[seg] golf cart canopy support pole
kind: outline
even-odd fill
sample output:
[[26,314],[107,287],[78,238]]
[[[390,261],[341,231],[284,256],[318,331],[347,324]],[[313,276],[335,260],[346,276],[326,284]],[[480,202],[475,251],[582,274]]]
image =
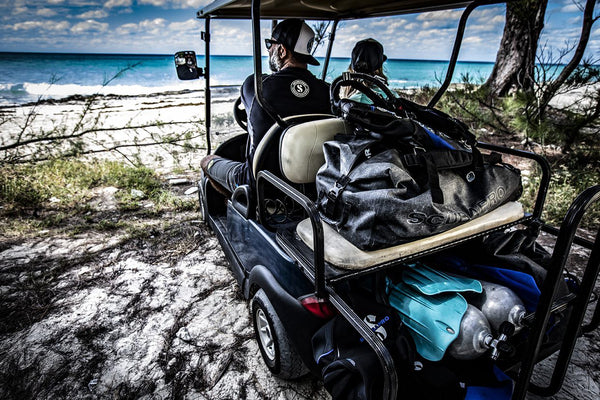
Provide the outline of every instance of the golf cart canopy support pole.
[[337,19],[333,21],[333,25],[331,29],[326,55],[324,62],[321,79],[324,81],[326,80],[327,72],[330,60],[333,44],[335,37],[336,32],[339,21],[338,19]]
[[473,10],[479,6],[503,3],[507,1],[491,0],[478,0],[468,5],[465,9],[460,19],[454,44],[445,79],[441,86],[430,101],[427,106],[433,108],[450,85],[458,58],[459,52],[461,47],[465,29],[468,18]]
[[211,118],[211,101],[210,78],[210,16],[205,17],[205,32],[202,32],[202,37],[205,42],[205,72],[204,76],[205,80],[205,121],[207,154],[211,154],[211,142],[210,138]]
[[281,127],[286,127],[287,125],[265,100],[262,95],[262,67],[261,46],[260,23],[261,22],[260,15],[260,0],[252,0],[252,10],[251,14],[252,20],[253,50],[254,72],[255,97],[259,104],[272,119]]

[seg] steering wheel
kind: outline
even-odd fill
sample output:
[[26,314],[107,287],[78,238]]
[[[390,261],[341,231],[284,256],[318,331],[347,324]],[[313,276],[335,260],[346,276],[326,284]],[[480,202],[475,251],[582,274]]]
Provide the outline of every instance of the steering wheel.
[[233,108],[233,115],[235,120],[240,127],[246,131],[248,131],[247,114],[244,106],[241,100],[241,96],[236,99]]
[[[336,115],[363,128],[367,129],[372,135],[392,137],[403,140],[412,138],[419,127],[407,116],[401,105],[400,101],[382,81],[375,77],[359,73],[344,73],[334,80],[331,86],[330,92],[332,108],[332,112]],[[371,100],[373,104],[367,104],[348,99],[340,99],[340,89],[345,86],[349,86],[361,92]],[[380,89],[379,94],[370,86],[375,86]]]
[[[345,72],[331,83],[330,96],[334,112],[338,110],[345,100],[340,98],[340,91],[342,87],[349,86],[362,93],[370,99],[376,107],[382,108],[394,113],[398,111],[397,104],[398,99],[381,79],[367,74],[351,72]],[[375,86],[380,89],[380,93],[375,92],[371,86]]]

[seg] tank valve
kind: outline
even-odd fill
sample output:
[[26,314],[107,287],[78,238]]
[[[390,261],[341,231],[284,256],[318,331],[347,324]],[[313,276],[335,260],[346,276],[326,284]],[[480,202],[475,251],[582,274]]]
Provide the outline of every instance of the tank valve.
[[505,321],[500,325],[498,338],[494,338],[490,336],[486,337],[486,345],[491,348],[491,352],[490,356],[492,360],[497,360],[501,353],[511,353],[514,351],[514,347],[507,342],[508,338],[514,334],[515,330],[515,325],[507,321]]

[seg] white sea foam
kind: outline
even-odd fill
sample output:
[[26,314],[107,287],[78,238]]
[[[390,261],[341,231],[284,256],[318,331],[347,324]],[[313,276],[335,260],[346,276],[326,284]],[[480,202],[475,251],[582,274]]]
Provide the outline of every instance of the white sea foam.
[[144,95],[148,94],[189,89],[191,90],[204,88],[204,83],[196,81],[192,83],[184,83],[161,86],[125,85],[109,85],[105,86],[99,85],[57,84],[48,85],[50,84],[23,83],[24,90],[31,95],[42,96],[50,98],[59,98],[74,95],[88,95],[101,94],[106,95],[110,94],[117,95]]
[[[205,82],[202,78],[200,80],[175,82],[159,86],[153,86],[118,84],[104,86],[100,84],[94,85],[34,83],[30,82],[18,83],[6,83],[0,84],[0,105],[19,104],[35,101],[39,99],[60,99],[75,95],[89,96],[98,94],[103,95],[140,96],[168,92],[188,90],[202,90],[205,86]],[[222,85],[231,86],[237,85],[232,82],[220,82],[219,80],[211,79],[211,86],[218,86]]]

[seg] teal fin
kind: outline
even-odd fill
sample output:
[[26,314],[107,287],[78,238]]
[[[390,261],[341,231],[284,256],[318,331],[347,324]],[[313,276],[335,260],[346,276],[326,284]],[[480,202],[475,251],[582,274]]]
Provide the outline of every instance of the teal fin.
[[474,279],[452,275],[429,267],[421,263],[410,265],[410,268],[405,269],[402,275],[402,280],[407,284],[417,290],[426,295],[434,295],[449,292],[463,292],[470,291],[480,293],[482,292],[482,286],[480,282]]
[[403,322],[408,328],[415,342],[417,351],[424,358],[431,361],[438,361],[442,359],[448,347],[458,336],[462,318],[467,309],[467,302],[459,293],[441,293],[434,296],[427,296],[409,286],[401,282],[396,285],[388,280],[387,287],[390,305],[398,311]]

